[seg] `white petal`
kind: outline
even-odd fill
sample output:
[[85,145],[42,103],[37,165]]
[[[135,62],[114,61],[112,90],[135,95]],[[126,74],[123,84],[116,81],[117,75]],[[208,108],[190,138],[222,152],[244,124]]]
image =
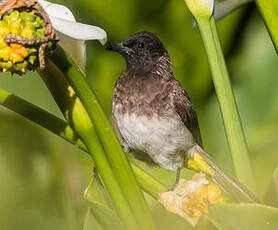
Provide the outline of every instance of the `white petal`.
[[98,27],[84,24],[76,22],[75,18],[71,11],[66,7],[62,5],[53,3],[43,0],[37,0],[42,6],[47,13],[55,30],[57,31],[59,36],[61,40],[59,43],[63,49],[67,52],[76,63],[79,67],[85,76],[86,51],[85,40],[99,40],[103,45],[107,42],[107,37],[106,32],[102,29]]
[[59,36],[61,40],[59,43],[59,44],[73,60],[79,67],[81,71],[84,75],[85,77],[85,73],[86,55],[86,48],[85,41],[83,40],[77,40],[65,35],[61,33],[58,33],[58,37]]
[[50,17],[56,17],[67,20],[72,21],[76,21],[74,16],[70,10],[66,7],[62,5],[58,4],[56,4],[43,0],[38,0],[38,2],[39,2]]
[[224,17],[233,11],[246,3],[253,1],[254,0],[225,0],[220,2],[216,1],[215,5],[214,14],[216,20],[220,19]]
[[102,29],[96,26],[89,25],[81,23],[69,21],[59,18],[55,17],[51,17],[51,21],[54,28],[56,30],[75,39],[82,40],[98,40],[103,44],[105,44],[107,40],[107,36],[106,32]]
[[54,29],[58,31],[75,39],[82,40],[98,40],[103,44],[105,44],[107,40],[107,36],[105,31],[102,29],[98,27],[85,24],[81,23],[74,23],[75,19],[71,11],[66,7],[62,5],[50,3],[50,2],[43,0],[39,0],[39,2],[42,6],[49,16]]

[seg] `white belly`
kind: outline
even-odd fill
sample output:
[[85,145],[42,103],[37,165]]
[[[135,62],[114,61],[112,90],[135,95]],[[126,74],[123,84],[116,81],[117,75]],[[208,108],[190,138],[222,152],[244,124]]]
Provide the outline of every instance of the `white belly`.
[[183,166],[184,155],[187,150],[195,144],[195,141],[192,135],[186,127],[180,120],[172,118],[159,119],[156,115],[151,118],[143,116],[138,116],[134,114],[129,114],[127,113],[123,116],[118,116],[117,111],[114,111],[114,116],[121,134],[126,144],[132,149],[146,152],[157,164],[166,169],[172,171],[176,171],[178,168]]

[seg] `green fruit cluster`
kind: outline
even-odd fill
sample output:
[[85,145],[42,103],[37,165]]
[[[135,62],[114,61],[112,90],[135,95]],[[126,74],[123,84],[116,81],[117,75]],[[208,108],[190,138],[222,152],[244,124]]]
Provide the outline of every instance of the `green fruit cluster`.
[[42,18],[33,11],[27,12],[18,10],[14,10],[8,14],[3,15],[0,21],[0,71],[11,71],[12,73],[16,73],[23,74],[27,70],[33,70],[38,67],[38,54],[39,44],[29,45],[17,44],[13,43],[7,44],[4,40],[4,35],[15,35],[24,38],[34,39],[35,38],[42,38],[45,36],[44,31],[44,22]]

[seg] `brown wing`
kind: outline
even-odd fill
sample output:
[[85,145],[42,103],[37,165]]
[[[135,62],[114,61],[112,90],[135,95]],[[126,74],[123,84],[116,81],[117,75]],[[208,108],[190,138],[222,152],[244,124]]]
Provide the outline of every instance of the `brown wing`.
[[181,119],[181,120],[193,135],[198,145],[202,146],[202,142],[200,132],[197,115],[189,98],[189,97],[183,87],[176,81],[174,84],[173,90],[174,96],[174,104],[175,110]]

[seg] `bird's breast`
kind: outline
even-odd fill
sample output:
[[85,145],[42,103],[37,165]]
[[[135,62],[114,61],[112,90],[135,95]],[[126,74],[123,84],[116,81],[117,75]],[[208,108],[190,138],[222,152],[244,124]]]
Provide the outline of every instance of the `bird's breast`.
[[194,144],[194,139],[192,135],[179,119],[173,115],[174,116],[166,116],[162,117],[156,114],[149,116],[128,112],[122,113],[122,104],[113,104],[113,114],[122,137],[130,149],[147,153],[155,162],[165,169],[175,171],[180,167],[183,162],[183,158],[182,154]]
[[134,113],[138,115],[144,115],[149,117],[155,114],[162,116],[168,111],[173,109],[173,104],[171,101],[172,98],[169,96],[169,92],[171,89],[171,84],[168,84],[168,82],[163,81],[159,78],[152,75],[147,78],[146,76],[138,78],[134,77],[126,77],[125,75],[119,79],[114,90],[113,99],[113,111],[114,109],[114,104],[121,105],[118,109],[119,113]]

